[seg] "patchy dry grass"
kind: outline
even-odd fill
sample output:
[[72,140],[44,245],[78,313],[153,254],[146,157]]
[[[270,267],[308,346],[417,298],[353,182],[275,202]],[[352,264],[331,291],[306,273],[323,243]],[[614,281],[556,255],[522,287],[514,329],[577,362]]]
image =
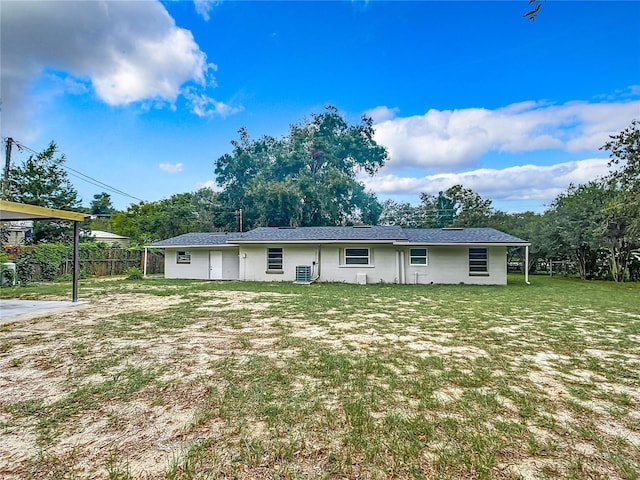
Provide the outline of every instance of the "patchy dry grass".
[[[82,283],[81,296],[92,303],[89,308],[0,326],[0,477],[8,479],[396,479],[639,479],[640,447],[640,286],[537,278],[527,287],[516,277],[508,287],[368,285],[307,285],[148,280],[138,282],[89,280]],[[28,298],[68,298],[65,288],[13,289]]]

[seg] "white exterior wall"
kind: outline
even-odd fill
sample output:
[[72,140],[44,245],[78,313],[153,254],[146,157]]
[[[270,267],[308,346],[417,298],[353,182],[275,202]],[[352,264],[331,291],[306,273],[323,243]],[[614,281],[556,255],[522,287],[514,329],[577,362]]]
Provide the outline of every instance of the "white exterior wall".
[[[295,271],[297,265],[312,265],[312,275],[317,274],[319,265],[319,282],[335,282],[358,283],[358,274],[366,274],[366,283],[457,284],[503,285],[507,284],[506,247],[488,247],[488,275],[469,275],[469,246],[427,246],[429,263],[425,266],[410,265],[410,247],[375,244],[297,244],[265,244],[215,249],[222,252],[222,279],[237,279],[251,281],[295,281]],[[165,278],[210,279],[210,261],[209,252],[215,248],[195,248],[167,248],[165,252]],[[370,265],[344,265],[344,248],[370,248]],[[269,247],[283,248],[283,269],[281,273],[267,273],[267,251]],[[176,264],[177,251],[191,251],[191,264]],[[398,269],[402,258],[404,269]],[[416,244],[415,248],[425,248]]]
[[[279,244],[268,245],[244,245],[240,247],[240,279],[252,281],[294,281],[296,266],[301,265],[312,265],[312,275],[317,274],[319,264],[320,282],[336,282],[357,283],[358,274],[366,274],[366,283],[373,283],[385,282],[390,283],[397,282],[396,248],[389,245],[356,244],[322,245],[307,244],[303,245]],[[370,248],[370,265],[344,265],[344,248]],[[283,273],[267,273],[267,248],[283,248]],[[313,266],[314,261],[318,264]]]
[[[339,245],[322,245],[321,260],[320,281],[358,283],[358,274],[366,274],[366,283],[396,283],[398,277],[397,273],[396,252],[397,248],[390,245],[378,244],[343,244]],[[370,248],[370,265],[344,265],[344,248]]]
[[428,251],[428,266],[422,266],[410,265],[409,248],[405,254],[405,266],[406,272],[405,281],[409,284],[428,284],[432,283],[441,284],[458,284],[503,285],[507,283],[506,247],[488,247],[488,275],[469,275],[469,261],[468,254],[470,246],[429,246]]
[[[317,262],[317,245],[299,245],[277,244],[270,244],[268,245],[248,245],[240,247],[239,277],[241,280],[256,281],[295,281],[295,274],[296,266],[301,265],[307,265],[312,266],[313,262]],[[283,248],[283,269],[281,273],[267,272],[267,248]]]
[[[165,248],[165,278],[172,279],[182,278],[183,279],[209,279],[210,271],[210,250],[217,250],[222,251],[222,267],[223,279],[238,279],[238,249],[229,247],[217,249],[206,247],[204,248],[193,247],[189,248]],[[191,251],[191,264],[177,264],[177,251]]]
[[[181,248],[177,249],[169,248],[165,248],[165,270],[164,277],[171,279],[175,278],[194,279],[209,279],[209,253],[208,249],[199,249],[193,248]],[[177,251],[191,251],[191,264],[177,264]]]

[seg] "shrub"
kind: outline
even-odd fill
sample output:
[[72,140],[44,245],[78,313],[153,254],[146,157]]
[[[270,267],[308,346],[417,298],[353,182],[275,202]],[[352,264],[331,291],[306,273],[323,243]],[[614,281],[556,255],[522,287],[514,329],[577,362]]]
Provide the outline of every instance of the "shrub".
[[129,280],[140,280],[144,278],[143,273],[143,271],[138,267],[131,267],[127,269],[126,274],[126,278]]

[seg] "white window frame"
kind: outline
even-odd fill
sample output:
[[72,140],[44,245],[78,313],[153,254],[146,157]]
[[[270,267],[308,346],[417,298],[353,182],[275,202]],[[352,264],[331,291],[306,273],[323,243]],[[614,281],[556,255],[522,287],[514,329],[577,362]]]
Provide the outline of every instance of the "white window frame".
[[[414,247],[409,249],[409,264],[413,267],[426,267],[428,264],[428,247]],[[414,259],[424,259],[424,263],[419,262],[414,264]],[[424,251],[424,255],[420,254],[420,255],[413,253],[418,250]]]
[[470,247],[468,252],[469,270],[469,275],[482,276],[489,276],[489,249],[486,247]]
[[[352,267],[372,267],[372,250],[368,247],[347,247],[343,249],[343,266]],[[366,255],[360,254],[355,254],[354,250],[355,251],[366,251]],[[366,262],[360,262],[360,260],[365,258]],[[350,261],[356,260],[355,264],[350,262]]]
[[191,264],[191,251],[186,250],[188,251],[177,251],[176,254],[176,264]]
[[[267,249],[266,256],[267,268],[266,273],[283,273],[284,257],[284,251],[282,247],[268,247]],[[278,252],[279,254],[279,264],[278,261]]]

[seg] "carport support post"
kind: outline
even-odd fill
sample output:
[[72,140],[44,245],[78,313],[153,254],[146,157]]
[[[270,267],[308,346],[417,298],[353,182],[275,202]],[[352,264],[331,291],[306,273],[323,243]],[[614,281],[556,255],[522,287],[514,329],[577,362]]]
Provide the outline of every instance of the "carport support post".
[[80,230],[78,221],[74,221],[74,234],[73,257],[73,280],[72,301],[77,303],[78,299],[78,282],[80,270],[79,259],[79,234]]
[[529,247],[527,244],[525,247],[525,283],[530,286],[529,277]]

